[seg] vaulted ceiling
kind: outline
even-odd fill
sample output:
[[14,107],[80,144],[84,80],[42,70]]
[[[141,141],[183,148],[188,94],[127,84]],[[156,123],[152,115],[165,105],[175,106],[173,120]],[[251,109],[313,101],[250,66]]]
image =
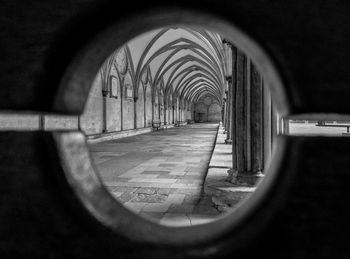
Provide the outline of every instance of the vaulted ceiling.
[[[229,57],[222,38],[219,34],[201,28],[177,27],[163,28],[151,31],[131,40],[121,48],[114,53],[117,63],[123,62],[123,59],[128,59],[128,64],[135,88],[136,95],[138,87],[143,83],[150,82],[153,88],[156,87],[158,91],[163,91],[163,95],[172,95],[188,101],[195,104],[201,97],[209,95],[221,103],[223,96],[226,82],[225,78],[227,67],[227,60]],[[124,56],[119,54],[121,49],[123,49]]]

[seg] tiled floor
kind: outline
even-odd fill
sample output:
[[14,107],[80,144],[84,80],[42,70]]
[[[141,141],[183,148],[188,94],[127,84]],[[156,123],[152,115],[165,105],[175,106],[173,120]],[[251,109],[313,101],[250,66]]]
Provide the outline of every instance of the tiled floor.
[[[289,134],[292,135],[323,135],[346,136],[350,136],[346,134],[347,129],[343,127],[324,127],[316,126],[316,122],[290,122],[289,125]],[[327,122],[327,124],[348,124],[350,123],[345,123]]]
[[225,144],[226,134],[224,133],[224,129],[220,126],[217,136],[215,147],[211,159],[205,183],[204,190],[207,196],[210,196],[216,207],[222,214],[232,212],[236,208],[252,194],[256,189],[256,187],[240,186],[241,185],[232,184],[228,179],[228,171],[232,166],[232,145],[228,144]]
[[203,185],[215,140],[218,124],[193,124],[177,128],[173,128],[135,136],[122,139],[103,142],[90,145],[92,156],[106,186],[115,197],[128,208],[142,216],[149,217],[162,224],[174,226],[184,226],[205,223],[215,219],[220,213],[212,202],[211,197],[206,197],[203,193]]

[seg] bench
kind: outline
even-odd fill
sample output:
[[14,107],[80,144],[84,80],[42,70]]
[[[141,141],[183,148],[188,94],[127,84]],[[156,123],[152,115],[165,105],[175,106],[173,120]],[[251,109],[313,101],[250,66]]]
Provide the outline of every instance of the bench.
[[170,122],[165,122],[167,123],[163,123],[164,129],[168,129],[169,125],[170,127]]
[[159,129],[163,129],[167,128],[167,124],[163,124],[165,123],[158,120],[153,120],[152,123],[152,128],[157,130],[158,131]]
[[177,127],[179,127],[186,124],[187,121],[178,121],[180,120],[176,121],[174,126]]
[[322,121],[317,121],[316,126],[321,127],[330,127],[347,128],[347,132],[345,133],[350,133],[350,129],[349,131],[350,125],[348,124],[326,124],[326,122]]

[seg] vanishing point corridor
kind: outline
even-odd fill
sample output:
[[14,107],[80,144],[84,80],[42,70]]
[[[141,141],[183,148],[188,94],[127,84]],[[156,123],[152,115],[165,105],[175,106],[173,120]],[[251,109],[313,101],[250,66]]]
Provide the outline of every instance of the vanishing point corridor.
[[218,123],[201,123],[171,128],[121,139],[102,142],[90,145],[92,157],[104,183],[110,192],[125,206],[139,215],[146,216],[163,224],[180,225],[189,225],[208,222],[216,217],[219,213],[215,208],[209,197],[205,197],[202,193],[202,189],[214,145],[218,127]]

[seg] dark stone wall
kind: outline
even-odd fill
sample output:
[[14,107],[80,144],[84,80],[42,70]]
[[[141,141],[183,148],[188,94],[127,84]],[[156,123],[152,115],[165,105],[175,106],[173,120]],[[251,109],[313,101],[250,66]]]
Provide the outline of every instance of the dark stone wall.
[[[247,258],[346,258],[350,255],[348,243],[350,232],[349,198],[350,193],[348,168],[350,140],[346,138],[308,138],[294,137],[287,140],[287,155],[283,161],[278,182],[258,208],[236,229],[228,230],[224,236],[204,245],[177,248],[133,243],[104,227],[87,213],[80,204],[66,183],[58,160],[57,152],[50,133],[11,133],[1,132],[0,137],[0,254],[2,258],[201,258],[212,256],[231,258],[241,256]],[[258,41],[269,53],[279,69],[287,87],[287,92],[292,104],[292,113],[317,112],[350,113],[350,65],[350,5],[343,1],[307,1],[229,0],[211,1],[207,0],[165,1],[150,0],[142,2],[135,8],[135,2],[103,1],[92,0],[60,1],[48,0],[44,1],[2,0],[0,11],[0,110],[36,110],[54,112],[52,102],[56,96],[59,82],[68,64],[86,42],[111,22],[157,7],[183,7],[210,12],[231,21]],[[78,113],[60,106],[61,113]]]
[[154,1],[137,5],[110,1],[79,0],[73,1],[23,1],[19,0],[9,1],[3,0],[0,12],[1,54],[0,68],[2,72],[0,84],[6,86],[0,91],[2,109],[41,109],[51,110],[51,103],[57,90],[57,85],[68,64],[83,44],[107,25],[130,15],[157,7],[186,7],[213,13],[231,21],[256,39],[270,54],[279,68],[288,87],[288,91],[295,112],[349,112],[350,108],[349,98],[350,94],[348,83],[350,76],[348,62],[350,55],[348,48],[350,37],[350,19],[348,13],[348,5],[340,1],[326,1],[321,4],[317,1],[287,1],[271,3],[265,0],[255,0],[221,1],[217,5],[208,0],[204,1]]

